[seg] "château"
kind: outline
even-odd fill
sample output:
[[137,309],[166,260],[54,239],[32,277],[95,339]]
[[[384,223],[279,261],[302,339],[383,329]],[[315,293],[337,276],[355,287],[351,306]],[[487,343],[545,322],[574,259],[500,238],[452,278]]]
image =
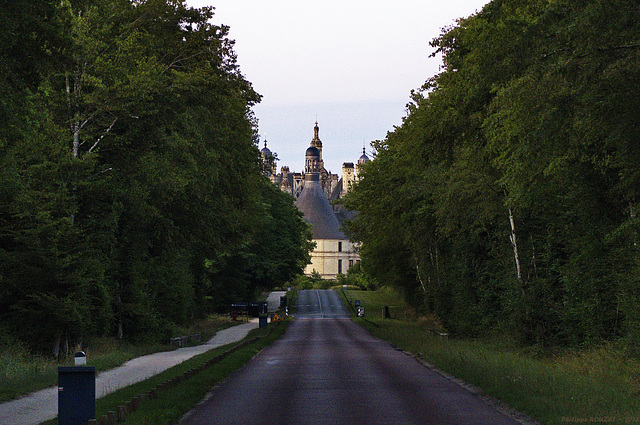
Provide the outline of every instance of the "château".
[[339,274],[343,274],[360,260],[357,247],[341,230],[343,221],[353,216],[354,212],[347,210],[334,202],[346,194],[358,179],[360,167],[369,161],[364,149],[355,167],[353,162],[344,162],[342,168],[342,176],[327,171],[322,160],[322,143],[319,137],[319,129],[317,121],[314,127],[314,136],[305,153],[305,172],[291,172],[288,166],[282,166],[280,173],[276,173],[276,166],[272,152],[267,147],[267,141],[261,151],[263,161],[267,164],[265,173],[281,190],[290,194],[296,199],[295,204],[303,214],[305,221],[311,225],[313,238],[317,246],[311,253],[311,263],[305,268],[305,274],[309,275],[316,271],[325,279],[335,279]]

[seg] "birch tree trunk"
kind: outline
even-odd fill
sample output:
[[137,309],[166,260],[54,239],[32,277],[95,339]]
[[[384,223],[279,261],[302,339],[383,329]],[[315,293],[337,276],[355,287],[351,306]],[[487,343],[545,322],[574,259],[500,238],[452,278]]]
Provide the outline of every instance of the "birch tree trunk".
[[[417,273],[418,280],[425,295],[426,293],[427,295],[427,290],[422,278],[421,275],[420,269],[418,264],[417,261],[415,265],[416,271],[416,275]],[[430,280],[429,276],[428,279],[429,280]]]
[[62,330],[58,330],[55,337],[54,342],[52,349],[52,353],[55,358],[57,359],[60,353],[60,348],[63,331]]
[[67,102],[70,122],[70,129],[72,133],[72,158],[77,159],[79,155],[80,137],[79,135],[81,127],[80,122],[80,116],[78,102],[79,92],[81,83],[79,75],[76,75],[73,84],[73,90],[72,88],[69,74],[68,72],[65,79],[66,85]]
[[513,250],[518,286],[521,292],[524,293],[522,282],[522,277],[520,259],[518,251],[517,239],[515,226],[512,209],[509,205],[508,211],[509,215],[510,229],[511,229],[510,240]]
[[[436,273],[436,281],[439,289],[440,288],[442,287],[441,280],[441,276],[439,260],[439,251],[437,247],[438,246],[434,247],[436,248],[430,247],[430,253],[432,261],[433,262],[431,263],[435,265]],[[435,251],[435,256],[434,254]]]
[[[637,215],[633,202],[629,202],[629,215],[632,222],[632,224],[635,220]],[[634,225],[634,229],[632,232],[632,241],[633,245],[636,250],[638,249],[638,233]]]

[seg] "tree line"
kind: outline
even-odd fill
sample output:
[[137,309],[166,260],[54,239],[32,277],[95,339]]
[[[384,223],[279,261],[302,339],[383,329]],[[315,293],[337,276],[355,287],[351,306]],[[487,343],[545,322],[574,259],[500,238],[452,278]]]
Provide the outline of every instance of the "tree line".
[[225,310],[231,301],[250,298],[255,292],[281,285],[302,271],[309,258],[310,232],[290,198],[264,178],[257,143],[257,123],[250,108],[261,99],[239,70],[227,27],[210,24],[214,8],[191,8],[182,0],[3,0],[0,9],[0,259],[0,334],[13,336],[34,349],[59,354],[71,345],[98,335],[111,335],[127,339],[167,336],[175,325],[184,325],[211,312]]
[[581,347],[614,340],[638,354],[640,350],[640,258],[638,213],[640,192],[640,8],[631,0],[493,0],[477,13],[444,30],[431,44],[434,56],[442,56],[442,70],[412,94],[405,119],[384,140],[373,142],[377,157],[364,167],[363,177],[344,203],[360,213],[347,227],[362,244],[362,267],[380,282],[398,287],[422,312],[435,314],[452,334],[466,336],[503,335],[527,345]]

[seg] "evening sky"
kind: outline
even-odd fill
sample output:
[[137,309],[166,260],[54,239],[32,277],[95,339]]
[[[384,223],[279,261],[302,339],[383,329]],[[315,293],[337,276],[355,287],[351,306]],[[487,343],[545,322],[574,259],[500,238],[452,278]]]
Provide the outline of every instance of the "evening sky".
[[313,137],[313,125],[318,120],[325,164],[328,170],[341,175],[342,162],[356,162],[365,147],[368,155],[372,156],[371,140],[385,139],[386,134],[402,122],[411,91],[420,88],[428,78],[438,73],[441,62],[440,57],[429,57],[434,50],[428,43],[446,28],[455,25],[457,18],[466,17],[480,10],[488,0],[456,0],[434,1],[404,0],[385,1],[371,0],[324,0],[315,2],[299,0],[188,0],[188,4],[198,7],[211,5],[217,8],[213,23],[230,26],[229,38],[233,39],[241,72],[264,98],[253,110],[259,121],[260,149],[266,138],[269,149],[279,157],[278,168],[287,164],[293,172],[303,171],[305,151]]

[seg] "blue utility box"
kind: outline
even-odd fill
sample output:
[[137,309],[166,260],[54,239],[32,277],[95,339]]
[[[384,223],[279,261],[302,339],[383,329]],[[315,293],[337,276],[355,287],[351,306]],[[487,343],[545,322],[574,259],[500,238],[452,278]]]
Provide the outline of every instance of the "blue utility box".
[[95,367],[79,366],[73,367],[58,367],[58,425],[86,425],[90,419],[95,419]]

